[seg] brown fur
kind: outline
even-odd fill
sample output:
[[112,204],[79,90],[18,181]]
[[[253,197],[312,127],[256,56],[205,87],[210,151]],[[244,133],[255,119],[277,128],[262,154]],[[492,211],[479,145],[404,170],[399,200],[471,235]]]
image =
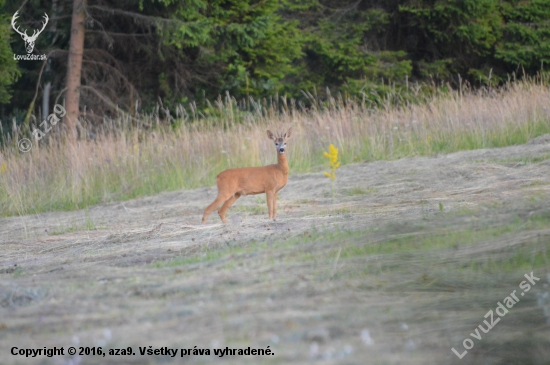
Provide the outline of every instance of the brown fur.
[[[217,176],[218,195],[214,201],[205,209],[202,221],[204,225],[209,215],[223,203],[222,207],[217,211],[223,223],[226,223],[225,215],[227,211],[236,200],[242,196],[266,193],[266,197],[269,214],[269,219],[276,220],[276,201],[278,192],[287,184],[289,168],[286,157],[286,149],[285,142],[291,137],[291,127],[286,134],[276,138],[268,129],[267,133],[268,137],[280,145],[277,148],[278,164],[259,167],[250,167],[229,169],[222,172]],[[285,152],[280,153],[279,148],[284,145]]]

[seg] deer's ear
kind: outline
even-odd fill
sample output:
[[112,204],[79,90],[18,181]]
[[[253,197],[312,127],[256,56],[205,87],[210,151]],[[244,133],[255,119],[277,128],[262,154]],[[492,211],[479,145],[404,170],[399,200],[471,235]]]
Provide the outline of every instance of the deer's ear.
[[285,133],[284,138],[285,140],[290,138],[291,137],[292,127],[290,127],[288,131]]
[[274,140],[275,138],[272,132],[268,130],[267,129],[267,134],[268,138]]

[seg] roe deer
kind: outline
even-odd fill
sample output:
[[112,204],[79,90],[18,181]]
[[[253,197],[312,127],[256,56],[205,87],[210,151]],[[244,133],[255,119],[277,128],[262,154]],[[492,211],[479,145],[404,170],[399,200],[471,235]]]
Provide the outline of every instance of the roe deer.
[[271,131],[267,130],[267,136],[274,141],[277,150],[278,162],[277,164],[260,167],[250,167],[229,169],[224,171],[217,175],[217,180],[218,194],[215,200],[205,209],[202,221],[204,225],[209,215],[223,203],[223,206],[217,211],[223,223],[226,223],[225,215],[227,211],[236,200],[242,196],[266,193],[266,197],[269,214],[269,219],[276,220],[276,201],[278,192],[287,184],[289,169],[285,153],[286,142],[291,136],[291,127],[287,132],[280,136],[276,137]]

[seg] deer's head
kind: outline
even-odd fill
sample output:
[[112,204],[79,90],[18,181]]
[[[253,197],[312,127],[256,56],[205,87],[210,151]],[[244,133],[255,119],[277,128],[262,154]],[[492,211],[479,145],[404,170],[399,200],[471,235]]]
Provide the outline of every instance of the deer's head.
[[25,46],[27,53],[30,53],[34,50],[35,42],[38,36],[45,28],[47,24],[49,19],[47,14],[43,15],[45,20],[42,27],[39,31],[35,30],[31,36],[27,35],[27,29],[23,32],[19,31],[19,26],[16,27],[15,21],[18,17],[18,12],[16,12],[12,18],[11,24],[13,28],[17,33],[21,35],[25,43]]
[[279,136],[275,136],[272,132],[268,130],[267,132],[268,138],[273,140],[275,144],[278,153],[283,154],[285,153],[286,143],[286,142],[291,136],[291,134],[292,128],[288,128],[290,129],[285,133]]

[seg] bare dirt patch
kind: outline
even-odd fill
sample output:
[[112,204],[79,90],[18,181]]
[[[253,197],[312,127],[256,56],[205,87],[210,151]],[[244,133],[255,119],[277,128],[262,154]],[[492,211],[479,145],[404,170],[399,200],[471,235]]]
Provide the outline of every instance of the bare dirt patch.
[[[228,213],[228,225],[224,225],[214,212],[206,225],[199,225],[203,210],[217,195],[214,187],[160,194],[152,197],[94,207],[84,210],[0,219],[0,362],[4,364],[80,364],[233,363],[369,363],[378,364],[505,363],[514,360],[543,365],[550,355],[549,314],[547,306],[549,263],[533,264],[542,279],[502,321],[460,361],[452,352],[482,322],[484,314],[523,280],[523,272],[534,271],[528,266],[504,268],[522,249],[547,250],[550,239],[550,227],[543,227],[550,205],[550,146],[547,136],[525,145],[496,149],[468,151],[439,156],[349,165],[339,168],[334,199],[329,180],[320,173],[291,176],[288,184],[279,194],[277,223],[268,221],[264,195],[241,198]],[[131,347],[138,354],[138,347],[204,348],[270,348],[276,355],[267,357],[238,357],[190,356],[172,359],[164,356],[75,356],[26,358],[9,354],[13,345],[22,348],[101,346],[105,349]],[[472,267],[493,260],[497,266]],[[528,353],[528,358],[516,355],[513,349]],[[456,236],[456,245],[445,247]],[[414,250],[404,249],[412,241]]]

